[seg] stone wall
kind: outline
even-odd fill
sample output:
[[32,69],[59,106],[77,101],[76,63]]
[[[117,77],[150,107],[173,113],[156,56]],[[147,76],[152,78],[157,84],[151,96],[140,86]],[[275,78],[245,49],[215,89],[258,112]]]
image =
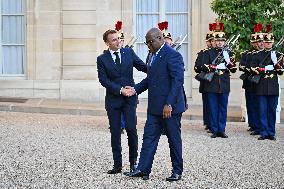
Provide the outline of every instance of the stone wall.
[[[135,31],[135,24],[133,0],[30,0],[26,0],[27,6],[26,20],[27,20],[25,77],[11,77],[1,78],[0,83],[0,96],[38,98],[46,98],[70,100],[83,101],[104,101],[105,90],[100,84],[97,77],[96,58],[106,47],[102,39],[102,35],[105,30],[112,28],[117,20],[123,20],[123,29],[126,36],[126,42]],[[208,23],[215,21],[216,15],[210,10],[210,4],[211,0],[206,1],[196,0],[189,0],[189,39],[189,54],[191,68],[185,74],[185,86],[188,99],[190,104],[201,104],[201,96],[198,92],[199,83],[194,78],[195,74],[193,68],[196,54],[200,49],[205,48],[204,38],[208,28]],[[239,73],[232,75],[232,90],[229,100],[229,104],[240,106],[241,102],[241,80],[238,79]],[[135,78],[142,79],[138,73]]]

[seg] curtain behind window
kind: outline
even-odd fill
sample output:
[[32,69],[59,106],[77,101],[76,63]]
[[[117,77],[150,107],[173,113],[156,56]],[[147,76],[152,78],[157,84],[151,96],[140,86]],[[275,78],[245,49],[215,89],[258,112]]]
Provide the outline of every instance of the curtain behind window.
[[[169,28],[168,30],[172,35],[173,40],[177,39],[179,36],[184,37],[187,33],[188,35],[188,0],[166,0],[166,19],[169,23]],[[190,67],[188,64],[188,36],[182,45],[179,51],[183,56],[184,61],[185,65],[185,67],[186,71],[188,67]]]
[[[139,57],[145,60],[147,55],[147,46],[143,43],[145,40],[145,35],[148,30],[153,27],[157,27],[158,22],[168,20],[169,24],[168,32],[170,32],[174,40],[178,38],[178,37],[182,35],[182,37],[188,34],[188,0],[136,0],[136,36],[139,37],[137,41],[137,53]],[[186,70],[188,67],[188,62],[187,64],[188,56],[188,39],[186,39],[179,51],[183,56],[185,64]],[[159,8],[164,5],[164,13],[163,8]]]
[[2,57],[0,63],[1,63],[0,74],[5,75],[14,74],[18,75],[19,74],[23,74],[24,72],[23,66],[24,62],[24,54],[25,48],[24,50],[25,38],[25,28],[24,5],[24,0],[1,0],[1,39]]
[[148,30],[153,27],[157,27],[157,23],[159,22],[159,0],[137,0],[136,7],[137,16],[136,19],[136,35],[138,37],[137,42],[137,53],[140,58],[145,61],[146,58],[148,53],[147,48],[148,47],[144,44],[145,38],[145,36]]

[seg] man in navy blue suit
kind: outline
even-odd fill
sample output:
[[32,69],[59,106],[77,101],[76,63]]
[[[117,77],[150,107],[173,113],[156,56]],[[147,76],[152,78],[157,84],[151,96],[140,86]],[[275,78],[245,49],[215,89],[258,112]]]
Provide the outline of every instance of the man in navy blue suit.
[[147,72],[147,66],[134,52],[131,48],[121,48],[120,40],[117,31],[113,30],[107,30],[103,35],[103,39],[109,49],[104,53],[97,57],[97,67],[99,82],[106,88],[105,107],[108,116],[111,135],[111,142],[114,164],[112,169],[107,172],[109,174],[113,174],[120,173],[122,170],[121,125],[121,115],[124,114],[127,135],[128,137],[129,153],[130,171],[134,170],[136,164],[138,153],[137,154],[138,143],[138,139],[136,126],[137,122],[136,118],[137,96],[126,96],[126,87],[134,86],[133,71],[133,67],[140,71]]
[[182,114],[187,108],[186,98],[183,87],[184,81],[184,64],[183,59],[180,53],[176,51],[164,42],[163,33],[157,28],[151,28],[146,35],[146,44],[152,54],[151,61],[149,61],[148,68],[147,77],[133,88],[133,93],[139,94],[148,89],[148,100],[147,119],[144,130],[143,142],[138,165],[136,170],[125,175],[132,177],[142,177],[143,181],[149,179],[149,175],[151,172],[152,165],[160,137],[163,130],[165,130],[169,145],[172,165],[172,175],[165,180],[170,181],[175,181],[180,180],[183,170],[182,146],[181,133],[181,120]]

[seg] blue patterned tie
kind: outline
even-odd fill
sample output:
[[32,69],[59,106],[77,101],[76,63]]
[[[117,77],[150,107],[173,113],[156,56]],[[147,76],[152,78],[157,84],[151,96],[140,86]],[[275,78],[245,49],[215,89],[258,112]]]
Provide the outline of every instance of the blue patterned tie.
[[156,53],[154,53],[151,58],[150,66],[152,66],[156,58]]

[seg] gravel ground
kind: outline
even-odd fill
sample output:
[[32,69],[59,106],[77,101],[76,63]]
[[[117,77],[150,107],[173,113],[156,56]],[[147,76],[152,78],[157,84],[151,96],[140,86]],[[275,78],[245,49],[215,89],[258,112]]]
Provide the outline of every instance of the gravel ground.
[[[105,174],[107,170],[112,167],[112,158],[110,144],[110,136],[106,117],[33,114],[0,112],[0,188],[80,188],[278,188],[284,188],[284,125],[277,125],[277,141],[258,141],[256,136],[250,136],[244,123],[228,123],[227,129],[228,139],[211,139],[201,125],[201,121],[194,121],[182,120],[184,171],[182,180],[174,183],[165,182],[165,178],[170,175],[171,165],[167,140],[166,136],[161,137],[149,181],[144,181],[139,178],[128,178],[122,174],[112,175]],[[126,134],[122,138],[123,147],[124,171],[128,170],[128,151]],[[141,149],[142,136],[145,118],[138,118],[139,149]]]

